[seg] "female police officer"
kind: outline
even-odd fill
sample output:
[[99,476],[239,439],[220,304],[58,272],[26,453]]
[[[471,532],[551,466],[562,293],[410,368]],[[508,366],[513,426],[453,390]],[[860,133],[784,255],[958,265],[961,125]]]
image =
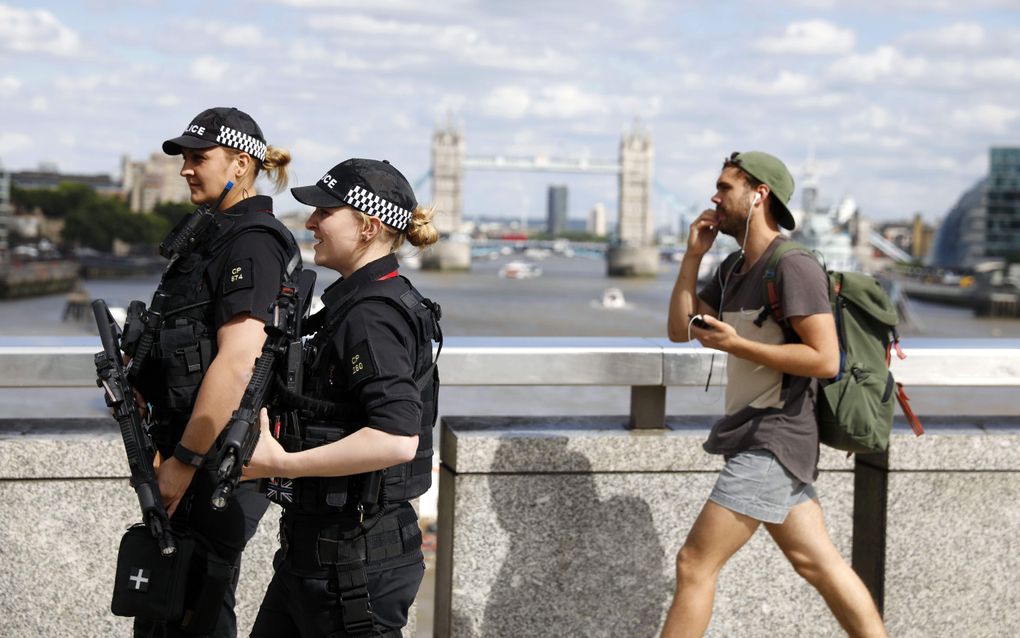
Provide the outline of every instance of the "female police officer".
[[[154,347],[141,368],[137,385],[152,409],[152,436],[163,460],[157,471],[160,492],[175,528],[200,534],[224,563],[232,566],[222,585],[222,597],[216,589],[202,601],[209,624],[189,629],[215,636],[236,636],[233,593],[241,552],[253,533],[268,504],[254,489],[240,489],[224,511],[213,511],[209,497],[215,482],[212,462],[204,462],[219,434],[239,402],[265,337],[264,324],[269,306],[279,293],[286,263],[299,251],[291,234],[272,214],[272,198],[256,195],[254,183],[261,171],[266,171],[278,189],[286,185],[289,152],[267,145],[259,125],[247,114],[235,108],[211,108],[197,115],[180,136],[163,142],[164,153],[184,156],[180,175],[187,180],[193,205],[212,204],[219,199],[228,181],[236,184],[225,196],[213,221],[196,241],[194,250],[174,262],[156,293],[165,296]],[[137,618],[134,633],[144,635],[157,628]],[[165,635],[177,635],[181,627],[165,627]]]
[[431,245],[439,236],[430,221],[434,210],[417,205],[411,186],[400,172],[384,160],[350,159],[334,167],[314,185],[291,189],[296,200],[315,208],[305,225],[317,240],[314,263],[337,270],[343,277],[323,292],[324,309],[309,320],[317,334],[307,341],[303,396],[290,397],[301,413],[300,426],[276,440],[270,435],[268,418],[263,417],[263,432],[245,477],[278,477],[269,485],[270,496],[284,507],[275,573],[257,617],[252,636],[399,636],[424,571],[417,517],[408,500],[422,494],[431,483],[431,434],[436,416],[437,377],[432,354],[432,340],[441,341],[438,306],[421,296],[408,280],[398,276],[395,251],[406,238],[415,246]]

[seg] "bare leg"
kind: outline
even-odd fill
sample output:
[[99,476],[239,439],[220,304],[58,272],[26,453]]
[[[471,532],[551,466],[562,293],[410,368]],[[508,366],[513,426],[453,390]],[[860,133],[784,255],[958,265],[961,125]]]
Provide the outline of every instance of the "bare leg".
[[859,577],[846,562],[833,544],[827,532],[821,507],[817,501],[811,500],[792,508],[783,524],[766,524],[766,528],[798,573],[817,589],[844,630],[852,637],[887,638],[883,621],[869,592]]
[[729,510],[712,501],[707,501],[695,522],[677,556],[676,592],[662,632],[662,638],[690,638],[703,636],[711,617],[718,574],[729,558],[749,540],[760,525],[759,521]]

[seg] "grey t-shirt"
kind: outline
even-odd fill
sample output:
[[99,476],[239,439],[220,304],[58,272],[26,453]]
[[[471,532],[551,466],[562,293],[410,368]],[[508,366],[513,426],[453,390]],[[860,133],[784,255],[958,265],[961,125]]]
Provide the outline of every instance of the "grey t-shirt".
[[[811,483],[817,478],[818,444],[818,428],[815,412],[817,379],[789,375],[745,359],[728,354],[725,416],[714,424],[703,449],[711,453],[729,455],[753,449],[768,449],[800,482]],[[770,313],[763,312],[767,303],[763,291],[764,269],[773,251],[787,237],[779,236],[769,246],[761,257],[745,272],[734,272],[723,287],[718,270],[699,295],[702,301],[721,312],[722,321],[734,327],[739,336],[761,343],[778,344],[798,341],[791,328],[788,337]],[[776,279],[781,306],[787,318],[831,312],[827,278],[820,264],[813,256],[802,251],[790,251],[779,260]]]

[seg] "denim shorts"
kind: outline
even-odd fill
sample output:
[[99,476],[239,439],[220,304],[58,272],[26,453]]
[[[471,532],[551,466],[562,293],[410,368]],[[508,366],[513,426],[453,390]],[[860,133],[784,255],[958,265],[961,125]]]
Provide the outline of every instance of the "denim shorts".
[[791,508],[817,496],[814,487],[795,478],[776,458],[770,451],[761,449],[742,452],[728,457],[708,499],[723,507],[766,523],[782,524]]

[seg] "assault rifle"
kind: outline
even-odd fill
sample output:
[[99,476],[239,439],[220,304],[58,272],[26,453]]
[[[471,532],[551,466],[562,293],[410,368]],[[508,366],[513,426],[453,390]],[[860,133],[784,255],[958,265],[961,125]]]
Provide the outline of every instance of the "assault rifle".
[[137,379],[151,351],[157,330],[160,324],[168,296],[162,292],[162,284],[167,274],[178,259],[191,253],[199,240],[215,219],[215,215],[233,186],[229,180],[215,203],[211,207],[207,204],[200,206],[191,214],[181,220],[159,246],[160,255],[169,259],[157,288],[147,310],[144,302],[136,300],[131,302],[128,307],[124,331],[123,350],[131,359],[128,370],[131,379]]
[[120,345],[121,331],[103,299],[97,299],[92,304],[103,348],[94,358],[97,374],[97,386],[104,388],[105,399],[120,427],[130,470],[130,483],[136,493],[142,513],[143,522],[159,545],[162,555],[169,556],[176,552],[176,546],[170,531],[169,518],[163,505],[153,465],[155,451],[136,404],[135,393],[123,365]]
[[218,483],[212,494],[211,503],[215,510],[225,509],[229,498],[238,485],[243,467],[249,463],[258,441],[260,432],[259,415],[261,408],[267,404],[267,397],[277,375],[281,372],[286,386],[290,391],[299,391],[302,360],[301,321],[308,311],[316,276],[313,270],[303,270],[296,282],[293,275],[300,257],[297,253],[288,264],[284,282],[277,298],[271,307],[272,316],[265,326],[266,337],[260,357],[256,359],[253,374],[244,392],[238,408],[233,413],[225,429],[225,434],[217,456]]

